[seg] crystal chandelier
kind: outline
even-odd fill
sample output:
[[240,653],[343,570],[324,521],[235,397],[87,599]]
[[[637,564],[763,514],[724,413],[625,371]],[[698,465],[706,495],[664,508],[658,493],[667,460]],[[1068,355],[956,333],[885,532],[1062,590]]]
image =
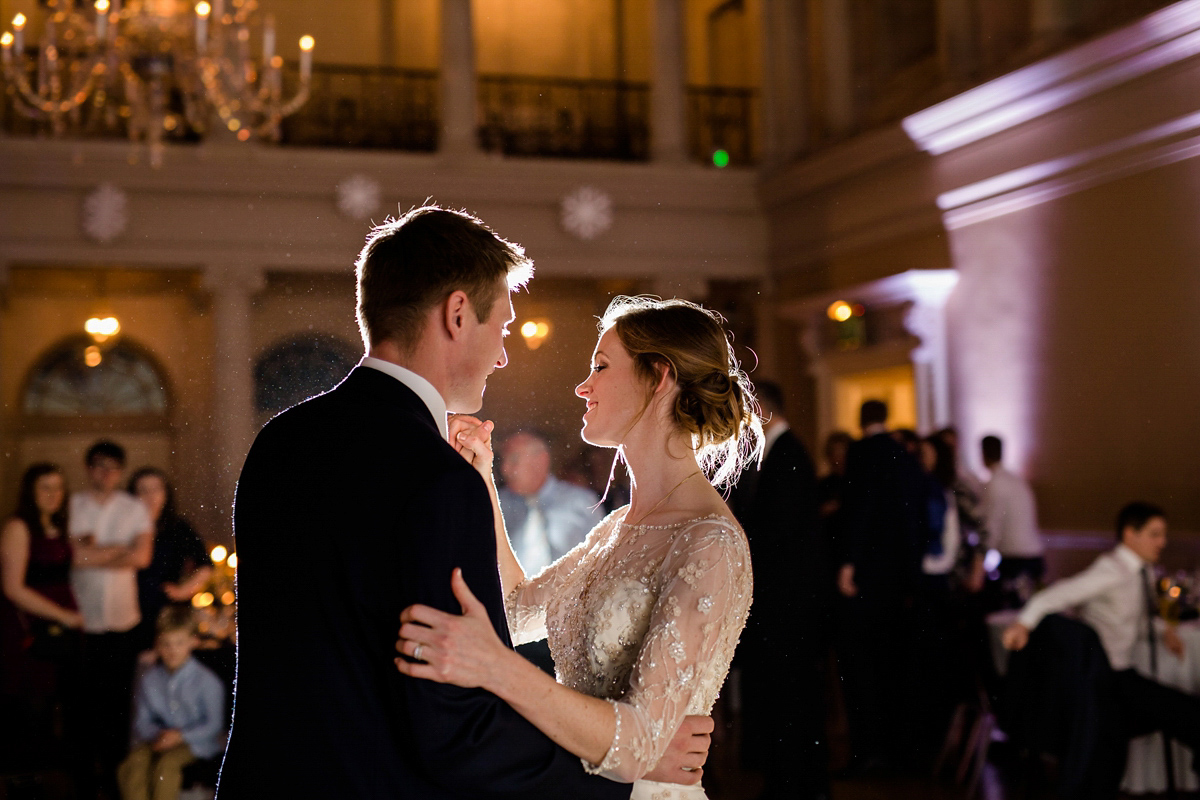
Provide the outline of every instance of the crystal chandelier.
[[[152,165],[161,165],[164,138],[202,137],[218,124],[243,142],[255,137],[278,142],[281,120],[299,109],[309,97],[314,39],[306,35],[300,39],[299,84],[289,99],[283,97],[283,58],[275,52],[276,36],[274,20],[267,14],[259,23],[256,0],[221,0],[201,0],[193,6],[185,0],[95,0],[91,10],[80,11],[72,0],[50,0],[36,58],[27,58],[24,37],[28,21],[24,14],[15,15],[11,30],[0,35],[3,75],[17,112],[47,124],[53,136],[113,134],[124,130],[132,141],[147,141]],[[262,47],[259,61],[251,53],[251,29],[261,30]]]

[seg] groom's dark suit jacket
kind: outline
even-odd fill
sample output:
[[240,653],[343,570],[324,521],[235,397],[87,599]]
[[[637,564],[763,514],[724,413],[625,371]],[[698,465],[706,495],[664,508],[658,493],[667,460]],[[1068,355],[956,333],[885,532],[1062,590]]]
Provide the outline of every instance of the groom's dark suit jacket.
[[393,665],[401,609],[417,602],[455,613],[461,611],[450,589],[451,570],[457,566],[487,610],[500,637],[509,643],[496,562],[492,510],[483,480],[441,437],[430,412],[417,395],[390,375],[359,366],[336,389],[278,415],[260,432],[247,458],[237,488],[234,521],[238,558],[238,660],[233,723],[218,788],[219,800],[291,798],[628,798],[631,787],[584,774],[580,760],[550,741],[502,701],[489,693],[404,677]]

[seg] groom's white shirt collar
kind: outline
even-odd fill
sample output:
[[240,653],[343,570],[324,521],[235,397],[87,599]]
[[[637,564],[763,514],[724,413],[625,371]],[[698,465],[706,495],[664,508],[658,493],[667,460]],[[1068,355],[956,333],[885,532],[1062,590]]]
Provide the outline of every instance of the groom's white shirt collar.
[[439,429],[443,439],[448,439],[447,406],[442,396],[429,381],[413,371],[388,361],[364,355],[359,366],[371,368],[389,375],[402,383],[414,392],[426,405]]

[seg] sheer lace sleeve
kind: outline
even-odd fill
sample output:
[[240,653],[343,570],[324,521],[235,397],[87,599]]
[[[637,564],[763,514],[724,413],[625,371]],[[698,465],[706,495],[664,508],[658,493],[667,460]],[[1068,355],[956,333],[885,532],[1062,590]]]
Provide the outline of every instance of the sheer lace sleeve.
[[739,637],[747,619],[752,593],[752,576],[747,543],[743,534],[727,520],[707,519],[680,531],[662,563],[663,586],[652,612],[649,627],[631,675],[629,691],[614,703],[617,717],[613,743],[601,764],[584,767],[618,781],[632,782],[648,772],[659,762],[686,713],[707,713],[727,673]]
[[585,540],[535,576],[528,577],[512,589],[505,599],[505,608],[511,637],[514,645],[536,641],[546,637],[546,603],[557,595],[564,582],[580,564],[586,554],[591,551],[611,527],[618,512],[614,511],[589,532]]

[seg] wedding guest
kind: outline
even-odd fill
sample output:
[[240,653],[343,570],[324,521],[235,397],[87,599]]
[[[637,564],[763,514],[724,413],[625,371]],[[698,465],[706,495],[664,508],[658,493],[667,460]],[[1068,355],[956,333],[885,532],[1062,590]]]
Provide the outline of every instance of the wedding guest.
[[156,622],[155,651],[159,662],[140,676],[134,698],[134,713],[132,729],[133,749],[119,767],[118,778],[123,800],[175,800],[180,796],[183,768],[195,760],[212,758],[222,751],[226,726],[224,685],[215,674],[191,656],[198,643],[191,606],[179,604],[162,607]]
[[913,596],[911,636],[907,655],[909,712],[912,752],[919,762],[928,762],[943,739],[955,704],[974,688],[969,634],[978,630],[981,617],[966,612],[974,607],[960,593],[975,561],[974,550],[966,535],[972,524],[962,509],[956,495],[956,466],[953,451],[942,438],[935,435],[922,440],[920,448],[926,507],[925,521],[926,543],[921,565],[922,575]]
[[754,388],[765,418],[765,450],[761,468],[747,468],[730,494],[729,506],[746,532],[755,573],[755,601],[737,651],[736,663],[741,672],[743,735],[742,752],[745,765],[764,773],[766,783],[761,798],[802,798],[812,800],[828,796],[828,746],[825,735],[825,665],[828,660],[829,618],[832,600],[826,549],[817,513],[815,469],[806,447],[790,428],[786,415],[783,390],[771,381],[756,381]]
[[[831,569],[841,565],[844,545],[843,529],[844,525],[845,477],[846,456],[853,439],[846,431],[834,431],[827,436],[823,450],[828,472],[817,482],[817,494],[818,510],[826,537]],[[831,572],[828,582],[832,585],[834,578]]]
[[877,399],[863,402],[859,415],[864,437],[850,446],[846,466],[845,541],[836,585],[844,597],[837,648],[851,738],[852,760],[847,774],[886,770],[905,760],[907,741],[903,735],[902,670],[896,670],[896,659],[907,647],[908,608],[919,577],[923,550],[925,509],[917,463],[887,430],[887,404]]
[[914,459],[919,459],[922,439],[913,429],[901,428],[892,431],[891,434],[903,447],[910,457]]
[[90,679],[87,700],[89,735],[99,757],[103,782],[110,783],[117,764],[125,754],[129,721],[129,702],[138,647],[136,628],[140,620],[136,572],[149,566],[153,555],[153,525],[145,506],[131,495],[120,490],[126,458],[124,449],[116,443],[100,440],[86,452],[88,490],[71,494],[69,510],[69,533],[77,551],[70,582],[83,617],[84,643],[84,668]]
[[507,438],[500,448],[500,471],[506,484],[498,493],[508,533],[516,555],[527,575],[535,575],[581,542],[602,517],[598,507],[599,498],[589,490],[557,479],[551,472],[551,455],[549,442],[544,435],[530,431],[521,431]]
[[1160,684],[1133,669],[1133,651],[1139,641],[1146,641],[1153,649],[1157,640],[1178,657],[1184,657],[1184,645],[1176,630],[1157,619],[1153,570],[1167,542],[1167,522],[1164,510],[1146,502],[1132,502],[1120,510],[1116,522],[1118,546],[1097,558],[1084,572],[1056,582],[1031,597],[1015,621],[1002,635],[1002,643],[1010,650],[1022,650],[1028,642],[1031,633],[1047,615],[1077,608],[1080,618],[1096,631],[1114,675],[1110,687],[1119,710],[1123,740],[1111,743],[1113,750],[1109,759],[1100,762],[1110,765],[1113,796],[1123,769],[1126,741],[1158,730],[1190,747],[1195,757],[1200,753],[1200,698]]
[[964,463],[962,457],[963,453],[960,447],[960,439],[957,429],[951,425],[939,430],[933,434],[950,448],[954,456],[958,484],[973,495],[977,503],[982,496],[984,485],[977,475]]
[[173,487],[162,470],[154,467],[142,467],[133,473],[126,488],[144,504],[155,527],[152,562],[138,573],[138,600],[142,620],[139,626],[140,648],[152,647],[155,640],[155,624],[160,610],[169,603],[186,603],[207,584],[212,575],[212,562],[204,543],[189,522],[176,512]]
[[986,436],[980,441],[983,461],[991,476],[984,489],[982,512],[986,534],[985,548],[997,550],[1001,557],[999,568],[999,607],[1019,607],[1045,574],[1044,545],[1039,532],[1034,494],[1027,481],[1002,466],[1003,448],[1001,439],[995,436]]
[[22,476],[16,510],[0,530],[0,688],[4,739],[0,749],[8,760],[26,768],[46,758],[54,749],[54,707],[64,703],[65,721],[74,733],[74,685],[78,675],[78,630],[83,624],[68,582],[73,550],[67,536],[66,494],[64,476],[57,465],[43,463],[31,465]]

